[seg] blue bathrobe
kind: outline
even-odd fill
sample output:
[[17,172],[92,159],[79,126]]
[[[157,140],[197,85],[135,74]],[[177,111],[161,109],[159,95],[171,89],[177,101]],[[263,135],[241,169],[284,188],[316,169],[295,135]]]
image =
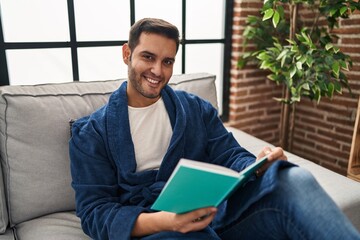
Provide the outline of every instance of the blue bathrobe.
[[[76,195],[76,213],[81,219],[82,227],[85,233],[95,239],[130,239],[131,232],[138,215],[143,212],[151,212],[150,207],[160,192],[178,162],[182,158],[190,159],[218,164],[240,171],[255,161],[255,156],[250,153],[240,146],[231,134],[226,130],[218,116],[217,112],[210,103],[183,91],[174,91],[167,85],[161,93],[167,111],[169,116],[173,132],[170,144],[159,169],[140,172],[136,172],[136,164],[134,147],[131,135],[128,114],[128,105],[126,91],[127,85],[125,81],[110,97],[108,104],[91,114],[76,121],[72,127],[72,136],[69,143],[70,149],[72,184]],[[234,203],[230,200],[222,204],[219,208],[217,216],[211,226],[200,232],[190,233],[185,236],[179,233],[171,232],[166,232],[147,237],[146,239],[159,239],[163,237],[168,237],[190,239],[218,239],[214,230],[236,219],[247,207],[272,189],[276,179],[275,175],[276,170],[267,171],[266,180],[260,181],[247,192],[238,195]],[[242,201],[236,214],[231,210],[239,206],[238,201]],[[161,128],[156,124],[153,128]]]

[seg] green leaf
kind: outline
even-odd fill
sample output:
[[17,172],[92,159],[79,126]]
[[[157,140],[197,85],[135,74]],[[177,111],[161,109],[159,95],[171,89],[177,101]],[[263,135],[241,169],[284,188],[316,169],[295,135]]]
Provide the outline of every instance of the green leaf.
[[337,76],[339,76],[340,66],[339,62],[337,61],[335,61],[332,65],[332,69],[333,73]]
[[329,15],[332,16],[336,13],[338,9],[336,8],[334,8],[330,10]]
[[273,81],[276,81],[277,77],[275,74],[270,74],[266,77],[269,77],[267,78]]
[[283,48],[282,45],[276,42],[274,42],[274,46],[278,49],[281,50]]
[[296,65],[297,69],[302,70],[302,63],[303,62],[299,61],[295,63],[297,64]]
[[302,30],[301,34],[305,40],[305,41],[309,46],[311,42],[311,41],[308,35],[303,31]]
[[300,95],[295,95],[297,96],[292,96],[291,99],[291,103],[298,102],[300,102]]
[[288,49],[284,49],[279,55],[276,59],[277,60],[279,60],[286,55],[289,51]]
[[292,86],[293,84],[293,79],[291,78],[286,78],[287,84],[288,86]]
[[277,8],[278,13],[279,11],[280,17],[280,18],[284,18],[285,13],[284,12],[284,7],[282,5],[278,5]]
[[341,60],[339,62],[342,69],[347,70],[345,71],[349,71],[349,69],[348,65],[345,61]]
[[279,102],[287,104],[291,104],[291,102],[283,98],[277,98],[273,97],[274,100]]
[[297,39],[301,42],[305,42],[305,40],[303,36],[299,34],[295,34]]
[[327,95],[330,97],[332,97],[334,92],[335,87],[333,83],[330,82],[328,85],[328,90]]
[[321,93],[320,95],[321,92],[319,88],[315,88],[314,91],[315,89],[314,97],[318,104],[319,104],[321,97]]
[[269,59],[269,55],[268,57],[267,52],[260,52],[262,53],[258,54],[257,59],[262,60],[268,60]]
[[333,44],[331,43],[329,43],[325,45],[325,48],[328,52],[329,49],[333,48]]
[[250,57],[253,56],[251,52],[246,52],[240,57],[245,59]]
[[300,63],[302,64],[306,62],[306,55],[302,55],[299,60]]
[[280,15],[278,11],[275,11],[273,16],[272,21],[274,28],[276,28],[280,20]]
[[237,65],[240,69],[244,68],[244,67],[246,64],[246,60],[242,57],[240,57],[238,61]]
[[294,78],[293,77],[296,73],[297,70],[296,69],[293,65],[290,69],[290,78]]
[[252,28],[253,27],[248,26],[244,29],[243,36],[247,36],[250,35]]
[[295,41],[290,39],[286,39],[286,41],[293,45],[296,45],[296,42]]
[[308,83],[304,83],[302,86],[302,88],[309,91],[310,89],[310,87]]
[[335,82],[334,85],[334,87],[335,91],[341,94],[342,92],[342,88],[340,83],[339,82]]
[[306,63],[308,67],[311,67],[313,65],[314,61],[312,57],[310,56],[309,55],[306,59]]
[[320,81],[318,84],[320,91],[327,91],[328,87],[327,89],[327,85],[324,81]]
[[267,62],[268,61],[263,61],[260,66],[259,68],[262,69],[269,69],[271,67],[271,63]]
[[342,15],[346,12],[347,12],[348,9],[347,6],[343,6],[340,10],[340,15]]
[[291,52],[294,52],[295,53],[299,51],[299,49],[297,45],[293,45],[291,48]]
[[274,12],[274,10],[272,9],[267,9],[264,14],[262,21],[265,21],[269,19],[273,16]]
[[281,67],[283,67],[285,63],[286,59],[286,55],[284,55],[281,60]]

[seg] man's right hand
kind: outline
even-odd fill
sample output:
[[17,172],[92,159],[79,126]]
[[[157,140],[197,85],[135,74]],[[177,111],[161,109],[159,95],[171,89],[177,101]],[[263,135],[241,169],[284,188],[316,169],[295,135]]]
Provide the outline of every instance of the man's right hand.
[[215,207],[208,207],[195,210],[187,213],[181,214],[177,214],[163,211],[154,213],[142,213],[139,215],[132,232],[132,236],[138,237],[153,234],[158,232],[167,231],[175,231],[183,233],[191,232],[195,231],[199,231],[207,227],[215,217],[217,210]]

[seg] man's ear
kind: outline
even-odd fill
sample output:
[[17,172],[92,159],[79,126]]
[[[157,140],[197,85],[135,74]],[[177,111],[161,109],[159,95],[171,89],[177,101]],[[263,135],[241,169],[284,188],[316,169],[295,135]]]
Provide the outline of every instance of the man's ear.
[[131,51],[127,43],[126,43],[122,46],[122,50],[123,58],[124,63],[128,65],[131,55]]

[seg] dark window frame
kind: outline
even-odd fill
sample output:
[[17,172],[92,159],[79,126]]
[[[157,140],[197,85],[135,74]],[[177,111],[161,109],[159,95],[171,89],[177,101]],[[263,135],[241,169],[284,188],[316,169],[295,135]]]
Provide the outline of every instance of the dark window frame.
[[[70,37],[70,42],[5,42],[3,32],[1,14],[0,17],[0,86],[7,85],[10,83],[7,65],[6,54],[6,50],[15,49],[30,49],[53,48],[71,48],[71,56],[73,77],[73,81],[79,81],[79,70],[77,49],[83,47],[117,46],[121,46],[127,42],[126,40],[122,41],[77,41],[76,36],[76,28],[75,19],[74,0],[67,0]],[[223,80],[223,99],[222,120],[227,122],[229,113],[230,74],[231,62],[231,54],[233,7],[234,0],[226,0],[225,15],[224,38],[220,39],[202,39],[192,40],[186,38],[186,0],[182,0],[182,41],[181,72],[185,73],[186,46],[192,44],[206,44],[219,43],[224,44]],[[135,21],[135,0],[130,0],[130,18],[131,26]]]

